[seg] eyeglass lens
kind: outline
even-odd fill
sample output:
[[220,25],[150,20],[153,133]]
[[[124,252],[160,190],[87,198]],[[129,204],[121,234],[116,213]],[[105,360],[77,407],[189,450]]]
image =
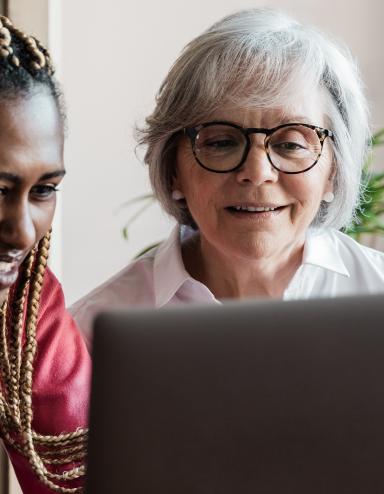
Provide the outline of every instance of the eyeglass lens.
[[[315,130],[301,125],[293,125],[278,129],[268,136],[265,142],[266,150],[273,165],[281,171],[290,172],[299,172],[305,170],[313,165],[321,154],[322,146],[319,138]],[[224,124],[217,124],[201,128],[196,137],[194,151],[197,159],[206,167],[215,171],[229,171],[241,163],[247,147],[247,139],[240,129]]]

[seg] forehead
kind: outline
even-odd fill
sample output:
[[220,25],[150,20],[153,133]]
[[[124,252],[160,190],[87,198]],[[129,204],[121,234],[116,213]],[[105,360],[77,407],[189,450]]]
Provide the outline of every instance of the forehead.
[[326,109],[325,98],[320,90],[314,90],[311,97],[302,97],[298,95],[292,98],[288,101],[271,107],[258,107],[242,105],[238,106],[229,103],[224,105],[208,116],[209,120],[227,120],[238,124],[245,127],[262,127],[271,128],[286,123],[306,123],[319,126],[324,126],[326,119]]
[[2,169],[11,167],[22,163],[28,165],[45,163],[54,166],[62,162],[63,144],[63,130],[59,112],[55,101],[51,95],[44,91],[24,97],[19,97],[6,100],[0,100],[0,165]]
[[0,100],[0,137],[11,135],[15,138],[18,137],[23,140],[33,138],[39,136],[55,136],[58,132],[62,131],[62,126],[58,108],[54,99],[47,91],[43,90],[29,95]]

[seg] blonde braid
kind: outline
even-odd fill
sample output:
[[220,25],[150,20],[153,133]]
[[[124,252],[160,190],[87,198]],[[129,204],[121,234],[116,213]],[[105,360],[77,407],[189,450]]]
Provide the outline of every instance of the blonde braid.
[[52,63],[50,55],[48,51],[40,42],[37,38],[33,38],[35,39],[38,51],[45,57],[45,64],[43,65],[47,66],[47,67],[49,74],[53,75],[55,71],[54,67]]
[[14,417],[17,421],[17,425],[20,426],[20,421],[19,406],[20,408],[19,393],[20,372],[21,364],[21,344],[23,327],[24,311],[24,301],[30,280],[34,261],[35,248],[29,254],[23,264],[23,268],[21,272],[17,286],[15,288],[13,298],[13,306],[11,326],[13,329],[9,336],[9,343],[10,349],[9,353],[10,369],[10,386],[8,400]]
[[11,386],[10,379],[10,366],[8,348],[7,341],[6,322],[7,304],[7,300],[5,300],[1,308],[1,323],[0,332],[1,330],[0,339],[0,375],[1,375],[4,389],[3,392],[7,393]]
[[0,328],[1,333],[0,338],[0,378],[3,385],[0,389],[0,425],[3,424],[8,428],[10,424],[11,416],[10,410],[7,401],[7,395],[10,385],[9,373],[10,367],[7,346],[6,326],[6,322],[7,300],[5,300],[0,310],[1,319],[0,323],[1,327]]
[[[19,452],[28,458],[32,468],[40,480],[53,491],[61,493],[82,493],[82,487],[66,487],[60,484],[82,477],[85,473],[84,463],[88,433],[88,429],[79,429],[70,433],[55,435],[41,435],[32,430],[33,411],[32,404],[33,364],[37,345],[36,332],[41,291],[48,258],[50,239],[50,232],[40,241],[36,251],[30,254],[29,258],[24,262],[19,278],[18,285],[14,290],[12,298],[12,314],[9,334],[4,337],[4,355],[12,355],[2,370],[6,391],[6,396],[0,395],[0,415],[4,439]],[[80,462],[80,466],[74,466],[60,473],[55,473],[48,470],[48,465],[67,465],[74,462]],[[23,316],[25,312],[26,304],[25,341],[23,348],[22,343]],[[2,321],[7,320],[5,313]],[[6,349],[8,340],[10,349]],[[5,401],[8,396],[9,402]]]
[[11,39],[12,39],[8,24],[8,20],[5,16],[0,16],[0,57],[7,59],[11,55],[13,55],[13,48],[9,45],[11,45]]
[[50,238],[50,232],[40,242],[36,255],[35,265],[31,277],[31,285],[29,291],[26,318],[26,339],[23,354],[20,372],[20,409],[22,416],[21,423],[24,429],[29,427],[32,421],[32,410],[31,406],[33,362],[35,356],[37,343],[36,340],[36,329],[38,317],[38,312],[40,301],[40,297],[44,275],[47,263]]
[[4,16],[0,16],[0,57],[7,59],[9,56],[12,63],[15,67],[19,67],[21,64],[20,58],[15,55],[13,47],[11,46],[12,40],[12,35],[14,35],[23,42],[32,59],[28,68],[37,71],[47,67],[48,73],[52,75],[54,71],[48,52],[40,43],[37,39],[32,36],[30,36],[15,27],[8,18]]

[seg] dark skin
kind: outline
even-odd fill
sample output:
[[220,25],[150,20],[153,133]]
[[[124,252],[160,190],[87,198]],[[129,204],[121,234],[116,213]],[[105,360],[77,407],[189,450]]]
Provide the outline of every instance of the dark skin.
[[52,222],[56,204],[56,190],[65,173],[63,158],[64,135],[62,123],[55,99],[43,88],[42,88],[27,96],[22,96],[0,101],[0,304],[5,300],[10,286],[16,281],[21,263],[30,251],[49,230]]

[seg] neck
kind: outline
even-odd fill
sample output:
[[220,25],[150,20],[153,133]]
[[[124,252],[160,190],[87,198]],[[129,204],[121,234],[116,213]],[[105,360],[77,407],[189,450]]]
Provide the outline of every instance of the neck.
[[183,246],[183,260],[187,270],[193,277],[207,286],[217,299],[233,298],[237,299],[257,297],[281,298],[285,290],[302,262],[304,240],[296,243],[283,252],[278,252],[269,257],[254,258],[235,256],[231,253],[226,253],[221,250],[219,251],[197,236],[189,240]]

